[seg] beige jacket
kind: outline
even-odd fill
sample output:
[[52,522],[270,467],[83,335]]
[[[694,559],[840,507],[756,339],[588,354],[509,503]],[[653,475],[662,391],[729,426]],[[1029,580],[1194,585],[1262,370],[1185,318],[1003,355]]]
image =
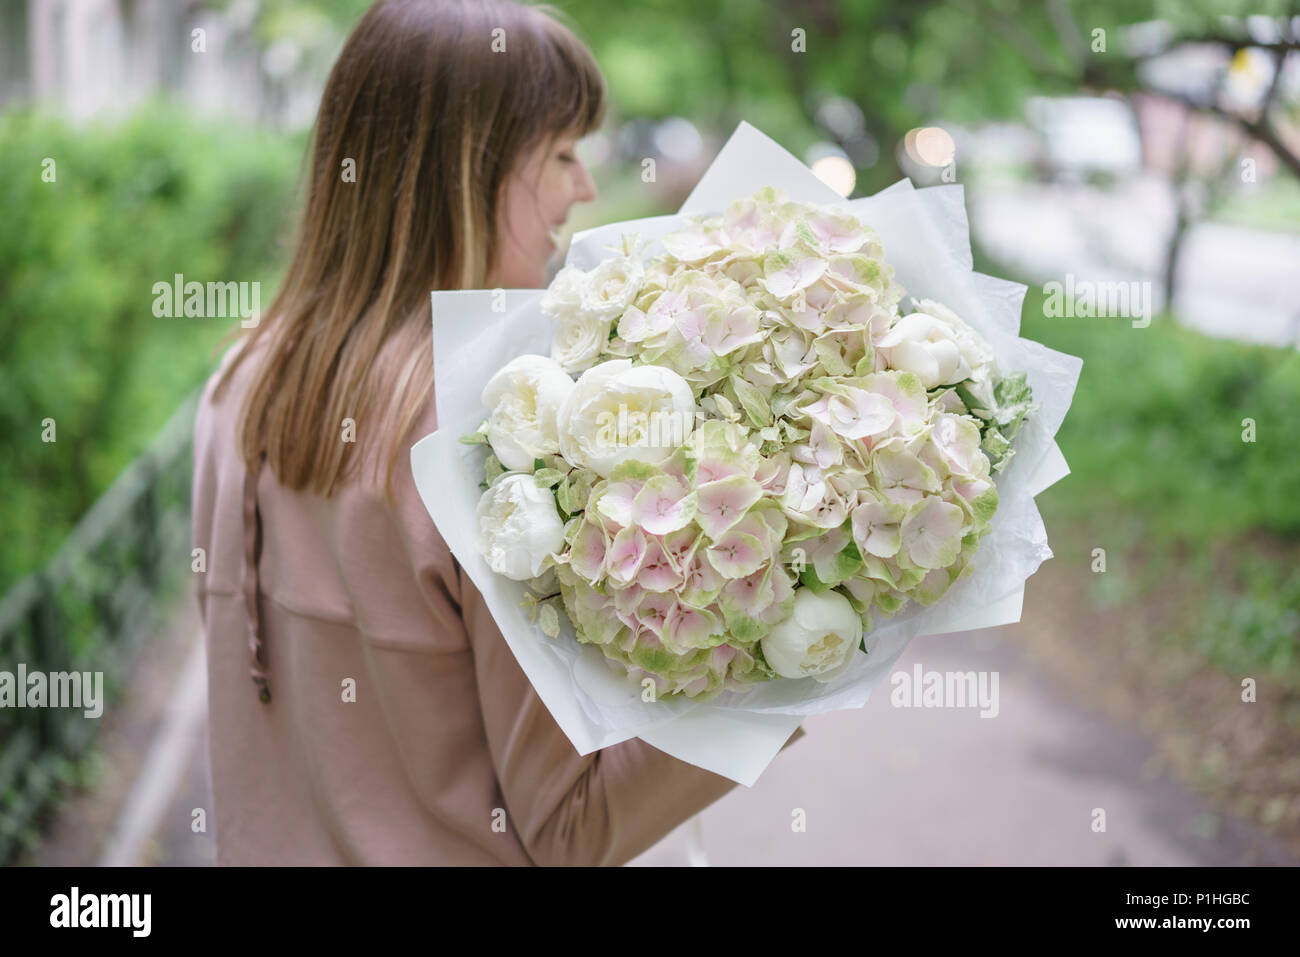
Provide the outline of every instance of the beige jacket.
[[[205,551],[206,571],[197,577],[208,664],[210,757],[218,863],[234,865],[366,865],[620,864],[634,857],[736,786],[732,781],[673,758],[637,739],[580,757],[529,684],[473,585],[450,553],[419,499],[408,468],[398,468],[395,508],[355,483],[328,500],[282,488],[266,466],[249,484],[235,444],[235,418],[255,364],[245,361],[219,403],[212,402],[215,374],[205,390],[196,420],[193,495],[193,545]],[[437,428],[432,400],[410,443]],[[267,677],[270,701],[260,701],[256,674]]]

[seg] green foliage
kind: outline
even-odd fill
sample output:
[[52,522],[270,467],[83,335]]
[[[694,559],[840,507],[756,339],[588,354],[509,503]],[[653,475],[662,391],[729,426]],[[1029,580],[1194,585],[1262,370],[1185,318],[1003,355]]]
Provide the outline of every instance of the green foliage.
[[[261,307],[267,308],[281,250],[279,246],[303,144],[217,124],[198,124],[180,112],[157,105],[118,126],[81,129],[26,111],[0,115],[0,205],[7,221],[0,238],[0,338],[5,370],[0,380],[0,481],[9,493],[0,518],[0,591],[47,560],[81,515],[129,461],[145,447],[185,395],[201,383],[213,364],[214,350],[237,323],[225,318],[155,318],[153,284],[182,273],[187,281],[262,282]],[[56,442],[42,442],[43,419],[55,420]],[[54,160],[55,181],[42,180],[45,158]]]
[[1259,230],[1274,230],[1292,233],[1300,221],[1300,179],[1280,176],[1269,179],[1266,183],[1234,184],[1232,188],[1222,190],[1214,196],[1207,218]]
[[[1043,318],[1041,291],[1029,290],[1021,334],[1083,358],[1084,366],[1073,404],[1058,439],[1074,474],[1042,498],[1057,515],[1093,525],[1098,541],[1103,527],[1126,525],[1139,534],[1117,536],[1197,547],[1257,529],[1285,537],[1300,536],[1300,457],[1294,454],[1295,437],[1300,434],[1300,351],[1207,337],[1160,315],[1146,328],[1134,328],[1127,320]],[[1244,419],[1255,420],[1255,442],[1243,441]]]
[[[942,118],[958,122],[1021,117],[1027,93],[1076,91],[1078,67],[1049,9],[1033,0],[991,0],[979,3],[878,0],[848,0],[811,7],[797,0],[724,0],[709,4],[680,0],[665,0],[624,6],[612,17],[604,0],[572,0],[559,4],[594,50],[620,112],[626,115],[683,115],[728,135],[739,119],[747,119],[797,154],[828,135],[812,119],[818,99],[827,93],[847,97],[862,110],[866,131],[879,145],[878,162],[859,171],[858,193],[866,196],[899,178],[893,151],[908,129]],[[1119,45],[1118,26],[1150,18],[1152,2],[1113,2],[1090,5],[1086,16],[1076,10],[1072,18],[1086,43],[1093,28],[1105,29]]]
[[[1158,315],[1147,328],[1134,328],[1128,320],[1044,318],[1042,291],[1030,288],[1021,334],[1085,359],[1078,390],[1058,439],[1073,474],[1038,498],[1059,555],[1086,555],[1095,547],[1105,547],[1111,557],[1108,573],[1091,577],[1094,602],[1103,607],[1126,607],[1139,616],[1151,593],[1172,582],[1188,606],[1192,626],[1165,632],[1165,640],[1194,648],[1227,672],[1241,676],[1267,671],[1292,686],[1300,687],[1300,574],[1283,559],[1259,557],[1274,550],[1293,555],[1300,537],[1300,459],[1293,447],[1300,430],[1300,351],[1207,337]],[[1244,441],[1244,419],[1255,420],[1254,441]],[[997,266],[978,265],[984,271],[998,273]]]

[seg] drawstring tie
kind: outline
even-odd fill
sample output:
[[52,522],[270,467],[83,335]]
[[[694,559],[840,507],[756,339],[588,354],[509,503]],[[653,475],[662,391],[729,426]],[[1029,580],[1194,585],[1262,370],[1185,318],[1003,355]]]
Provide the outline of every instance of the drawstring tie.
[[248,623],[248,645],[251,657],[250,676],[258,687],[260,701],[270,703],[269,674],[261,632],[261,624],[258,606],[258,566],[262,547],[261,520],[257,499],[257,488],[260,474],[267,455],[263,452],[256,467],[248,467],[245,477],[243,503],[244,537],[244,592],[246,603]]

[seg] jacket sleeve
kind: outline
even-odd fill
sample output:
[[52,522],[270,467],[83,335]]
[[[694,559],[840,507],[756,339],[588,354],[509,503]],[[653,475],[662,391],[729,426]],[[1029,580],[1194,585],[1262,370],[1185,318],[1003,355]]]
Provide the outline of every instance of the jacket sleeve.
[[[620,865],[640,854],[678,826],[736,787],[736,782],[677,759],[635,738],[581,757],[530,684],[468,575],[457,563],[463,620],[473,651],[482,714],[493,761],[512,824],[533,862],[544,865]],[[786,746],[804,735],[800,727]]]

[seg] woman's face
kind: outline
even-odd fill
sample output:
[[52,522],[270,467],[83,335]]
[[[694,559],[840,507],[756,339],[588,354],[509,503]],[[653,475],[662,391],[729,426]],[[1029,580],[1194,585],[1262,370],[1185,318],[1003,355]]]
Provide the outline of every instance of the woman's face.
[[564,134],[550,144],[543,143],[525,156],[521,167],[509,178],[504,187],[504,201],[499,208],[498,234],[500,238],[497,264],[488,272],[488,288],[539,288],[546,284],[548,262],[558,249],[558,232],[567,219],[570,207],[576,202],[590,202],[596,198],[596,188],[589,173],[574,151],[579,137]]

